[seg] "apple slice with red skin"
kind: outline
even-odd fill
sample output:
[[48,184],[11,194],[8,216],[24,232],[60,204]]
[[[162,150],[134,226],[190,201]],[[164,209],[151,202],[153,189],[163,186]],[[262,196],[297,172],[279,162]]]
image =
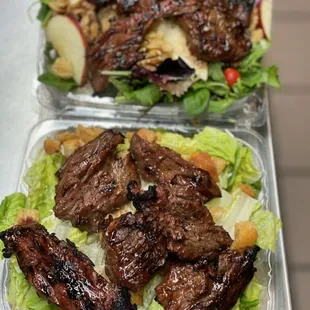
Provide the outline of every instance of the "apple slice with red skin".
[[86,83],[87,79],[87,69],[86,52],[87,42],[84,36],[81,28],[77,21],[73,18],[69,16],[63,15],[56,15],[50,19],[46,28],[46,33],[47,41],[51,43],[54,49],[57,51],[58,55],[67,59],[71,62],[73,70],[73,78],[77,84],[81,86]]
[[272,15],[272,0],[259,0],[257,4],[259,14],[259,21],[258,25],[260,29],[261,27],[264,33],[264,37],[268,40],[271,40],[271,35]]

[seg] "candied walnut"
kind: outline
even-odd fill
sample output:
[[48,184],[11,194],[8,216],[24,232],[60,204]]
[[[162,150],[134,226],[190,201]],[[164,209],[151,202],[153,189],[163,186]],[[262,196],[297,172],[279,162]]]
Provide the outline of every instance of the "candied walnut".
[[239,249],[244,248],[248,246],[254,246],[257,240],[258,236],[258,234],[256,229],[254,223],[250,222],[240,222],[235,224],[235,240],[230,248],[235,249]]
[[117,19],[118,17],[117,10],[116,12],[116,8],[113,4],[112,6],[108,6],[101,9],[99,11],[97,15],[100,22],[101,29],[102,33],[103,33],[109,30],[111,26],[111,22]]
[[69,6],[67,12],[68,14],[72,15],[75,19],[79,21],[85,38],[87,38],[88,42],[92,42],[93,41],[99,36],[100,32],[100,28],[99,23],[97,19],[96,12],[95,13],[96,6],[86,0],[82,0],[75,5],[73,6]]
[[70,61],[67,59],[63,57],[58,57],[52,65],[51,68],[52,73],[53,73],[57,76],[63,79],[71,79],[73,76],[73,67]]
[[20,209],[15,219],[15,224],[20,225],[29,222],[34,222],[32,221],[38,222],[39,220],[39,211],[35,209],[30,209],[22,208],[24,209]]
[[101,134],[103,131],[103,129],[94,127],[85,127],[79,124],[76,130],[76,135],[85,143],[87,143],[91,141]]
[[69,4],[69,0],[55,0],[48,2],[48,6],[54,11],[58,13],[62,13],[62,14],[66,13]]
[[242,184],[241,186],[240,184],[240,188],[242,191],[243,192],[249,196],[253,198],[255,198],[256,194],[255,196],[255,192],[254,190],[250,185],[246,184]]
[[63,142],[62,147],[63,145],[63,153],[65,157],[68,157],[76,151],[79,147],[83,145],[82,141],[79,139],[71,139]]
[[60,151],[61,143],[59,141],[48,138],[44,142],[44,149],[47,154],[52,154],[56,153]]
[[191,155],[191,162],[197,167],[201,169],[205,170],[209,172],[212,178],[215,182],[218,182],[219,181],[218,176],[214,162],[211,158],[208,152],[197,152],[192,154]]

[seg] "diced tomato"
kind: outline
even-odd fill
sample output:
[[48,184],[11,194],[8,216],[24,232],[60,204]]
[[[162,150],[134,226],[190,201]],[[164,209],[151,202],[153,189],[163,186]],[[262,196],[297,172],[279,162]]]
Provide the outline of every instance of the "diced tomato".
[[231,89],[236,82],[237,82],[240,77],[240,74],[236,69],[232,68],[228,68],[224,70],[224,75],[227,82],[230,88],[231,86]]

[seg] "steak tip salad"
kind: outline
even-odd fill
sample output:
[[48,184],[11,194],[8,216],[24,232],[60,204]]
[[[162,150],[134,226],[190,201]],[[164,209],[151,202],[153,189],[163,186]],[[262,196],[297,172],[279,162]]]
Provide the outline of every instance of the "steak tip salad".
[[0,246],[3,258],[10,258],[8,295],[7,299],[13,309],[29,310],[36,309],[109,309],[167,310],[208,309],[235,310],[259,306],[262,286],[255,277],[255,260],[259,250],[275,250],[277,234],[282,224],[270,211],[265,210],[257,198],[260,190],[261,173],[255,165],[251,150],[229,134],[211,127],[207,127],[190,138],[171,132],[150,130],[145,128],[123,135],[116,131],[78,126],[75,131],[60,132],[44,141],[44,151],[33,163],[25,175],[28,194],[16,193],[6,197],[0,205]]
[[163,0],[141,0],[132,2],[117,0],[98,1],[90,0],[65,1],[61,0],[41,0],[41,7],[38,17],[45,31],[47,42],[45,53],[47,64],[46,71],[38,77],[39,81],[66,93],[90,83],[94,95],[107,96],[114,95],[117,103],[137,102],[143,105],[151,106],[158,102],[182,102],[185,110],[189,115],[196,116],[205,111],[219,113],[224,112],[232,102],[247,95],[265,83],[275,87],[279,87],[276,65],[265,69],[262,65],[261,59],[270,46],[271,16],[271,0],[244,0],[240,1],[226,0],[187,0],[183,1]]

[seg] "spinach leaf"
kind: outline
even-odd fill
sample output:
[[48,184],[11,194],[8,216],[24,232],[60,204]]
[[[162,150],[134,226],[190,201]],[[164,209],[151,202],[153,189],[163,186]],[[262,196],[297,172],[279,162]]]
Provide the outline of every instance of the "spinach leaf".
[[223,67],[223,63],[219,62],[216,62],[212,63],[212,62],[208,64],[208,73],[210,78],[215,81],[222,82],[226,82],[223,72],[222,67]]
[[63,92],[67,92],[73,89],[74,88],[78,87],[77,83],[72,79],[66,80],[62,79],[59,77],[50,72],[46,72],[38,77],[38,80],[43,83],[47,85],[51,86],[58,89],[59,91]]
[[207,108],[210,98],[210,92],[208,89],[204,88],[196,91],[191,91],[184,96],[183,101],[185,112],[192,116],[197,116],[201,114]]
[[193,90],[197,90],[200,89],[205,88],[209,89],[211,93],[221,96],[225,96],[225,95],[229,94],[230,90],[229,86],[225,83],[221,82],[217,82],[213,81],[209,80],[211,81],[198,81],[193,84],[192,87]]
[[158,86],[154,84],[149,84],[144,87],[130,92],[125,92],[124,95],[130,100],[137,101],[144,105],[148,106],[152,106],[153,105],[159,101],[161,97],[161,92]]

